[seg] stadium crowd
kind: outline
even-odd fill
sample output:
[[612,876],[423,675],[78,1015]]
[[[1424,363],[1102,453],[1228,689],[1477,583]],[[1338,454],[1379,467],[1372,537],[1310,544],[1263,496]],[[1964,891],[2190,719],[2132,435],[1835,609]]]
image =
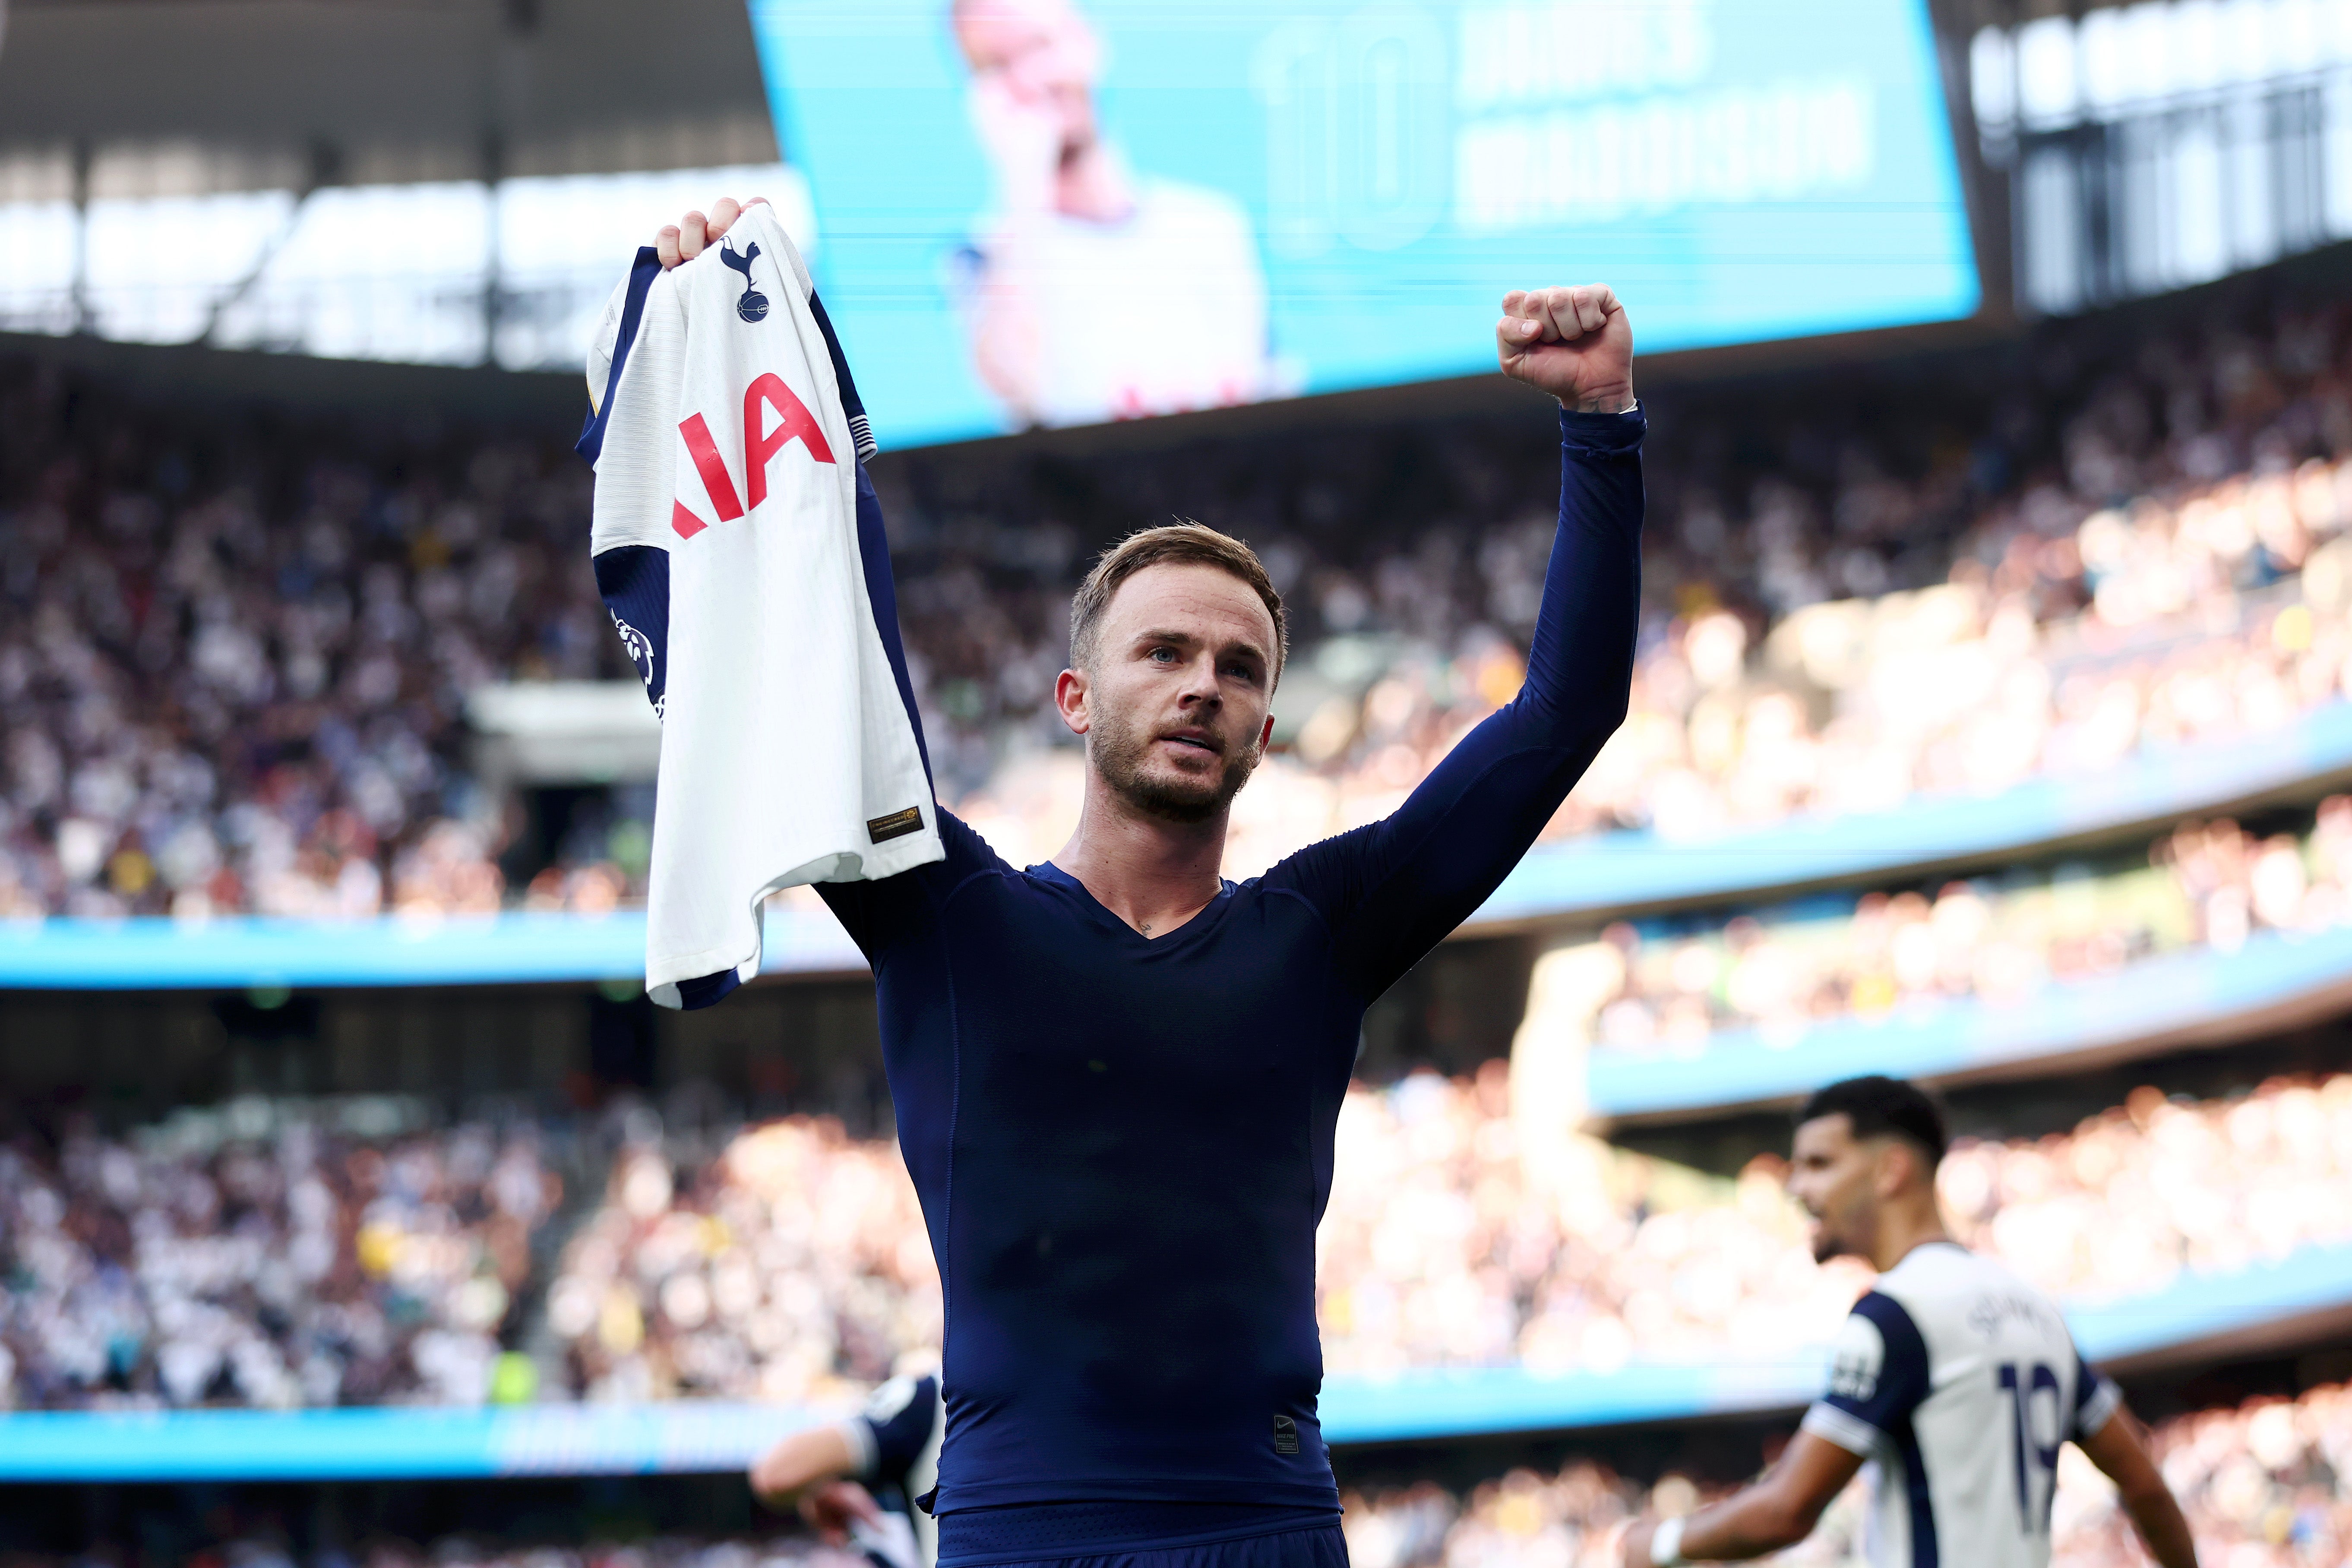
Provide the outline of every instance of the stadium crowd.
[[128,1141],[73,1128],[52,1143],[21,1131],[0,1148],[0,1408],[180,1406],[218,1403],[268,1407],[371,1403],[479,1404],[491,1395],[500,1342],[532,1269],[531,1241],[562,1196],[530,1124],[425,1127],[413,1105],[374,1097],[335,1101],[236,1100],[220,1111],[186,1110]]
[[2021,871],[1945,884],[1931,897],[1920,890],[1819,897],[1799,904],[1706,921],[1687,918],[1612,925],[1595,952],[1613,984],[1592,989],[1590,1036],[1601,1047],[1653,1055],[1696,1049],[1717,1031],[1748,1030],[1782,1045],[1814,1021],[1835,1016],[1877,1017],[1905,1007],[1965,996],[2004,1005],[2029,998],[2043,984],[2110,974],[2153,955],[2198,946],[2234,952],[2253,931],[2309,932],[2352,921],[2352,796],[2324,800],[2309,834],[2254,836],[2228,819],[2184,824],[2154,844],[2146,868],[2095,876],[2084,868]]
[[[1530,1138],[1515,1114],[1507,1066],[1497,1060],[1465,1079],[1417,1071],[1384,1089],[1357,1085],[1342,1108],[1334,1190],[1319,1236],[1318,1286],[1326,1367],[1335,1373],[1380,1373],[1416,1365],[1522,1363],[1539,1370],[1610,1370],[1632,1363],[1772,1358],[1826,1339],[1868,1277],[1852,1259],[1816,1265],[1776,1158],[1761,1156],[1733,1180],[1709,1176],[1580,1136]],[[890,1144],[851,1142],[830,1121],[796,1118],[745,1132],[716,1162],[679,1181],[656,1149],[638,1147],[617,1168],[607,1201],[570,1246],[549,1300],[550,1323],[571,1348],[576,1390],[590,1397],[715,1394],[786,1398],[835,1394],[938,1345],[940,1287],[910,1185]],[[2181,1270],[2228,1271],[2310,1243],[2352,1239],[2352,1074],[2313,1084],[2276,1080],[2237,1100],[2181,1104],[2148,1089],[2063,1135],[2004,1142],[1960,1140],[1941,1178],[1946,1205],[1959,1235],[2060,1296],[2122,1296],[2160,1289]]]
[[[1653,439],[1644,628],[1632,718],[1554,826],[1559,833],[1638,825],[1677,835],[2108,763],[2139,746],[2260,729],[2342,691],[2347,651],[2345,553],[2332,542],[2352,513],[2344,310],[2280,309],[2252,329],[2101,343],[2054,333],[1979,396],[1947,384],[1927,416],[1874,394],[1806,398],[1802,419],[1738,390],[1662,422]],[[362,436],[248,408],[164,412],[78,375],[22,361],[0,367],[0,535],[9,545],[0,580],[0,696],[15,719],[0,766],[0,913],[482,911],[515,902],[600,909],[642,893],[644,823],[583,813],[544,878],[509,888],[498,864],[516,821],[470,774],[464,699],[488,680],[628,678],[583,562],[589,474],[560,443],[488,433],[409,439],[375,426]],[[1048,852],[1074,801],[1074,772],[1043,701],[1061,660],[1066,595],[1095,544],[1181,506],[1255,542],[1297,607],[1296,734],[1244,802],[1232,866],[1244,875],[1292,846],[1385,812],[1465,726],[1514,691],[1548,548],[1553,459],[1522,431],[1468,426],[1326,434],[1120,456],[1117,461],[943,459],[919,453],[885,468],[908,641],[942,790],[1019,859]]]
[[605,1201],[567,1244],[547,1301],[548,1324],[565,1347],[574,1390],[592,1399],[640,1399],[681,1394],[789,1400],[819,1397],[887,1378],[899,1355],[940,1344],[943,1312],[939,1277],[913,1189],[894,1143],[851,1141],[832,1118],[792,1117],[745,1131],[680,1188],[661,1149],[638,1143],[616,1160]]
[[[331,1106],[252,1100],[213,1113],[189,1111],[126,1141],[72,1131],[50,1148],[24,1134],[0,1147],[0,1393],[15,1406],[480,1403],[489,1398],[838,1398],[935,1354],[942,1334],[940,1282],[914,1194],[892,1143],[850,1139],[831,1118],[793,1117],[740,1131],[715,1159],[679,1164],[654,1141],[624,1146],[601,1197],[570,1232],[537,1298],[532,1246],[562,1191],[528,1124],[392,1130]],[[1457,1079],[1417,1070],[1388,1087],[1354,1086],[1341,1111],[1336,1184],[1319,1236],[1318,1302],[1328,1370],[1359,1374],[1438,1364],[1523,1364],[1542,1371],[1772,1357],[1825,1339],[1868,1277],[1852,1259],[1816,1265],[1774,1155],[1726,1180],[1527,1121],[1505,1062]],[[2003,1142],[1959,1139],[1940,1180],[1956,1234],[2062,1298],[2122,1297],[2160,1289],[2182,1269],[2225,1273],[2313,1243],[2352,1240],[2352,1073],[2313,1083],[2277,1079],[2235,1100],[2181,1103],[2147,1088],[2062,1135]],[[541,1328],[555,1348],[544,1386],[517,1349]]]

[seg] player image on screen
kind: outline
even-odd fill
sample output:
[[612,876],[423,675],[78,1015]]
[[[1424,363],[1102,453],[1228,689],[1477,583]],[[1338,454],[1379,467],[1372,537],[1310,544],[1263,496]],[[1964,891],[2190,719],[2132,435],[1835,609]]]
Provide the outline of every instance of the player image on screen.
[[1770,1472],[1732,1497],[1682,1518],[1634,1526],[1622,1546],[1626,1568],[1756,1558],[1803,1540],[1829,1503],[1866,1463],[1872,1495],[1864,1552],[1874,1568],[2047,1568],[2060,1447],[2072,1440],[2113,1480],[2139,1535],[2162,1568],[2195,1568],[2190,1531],[2117,1387],[2084,1363],[2055,1305],[2001,1265],[1960,1247],[1944,1231],[1934,1181],[1949,1139],[1937,1104],[1913,1084],[1874,1075],[1843,1081],[1816,1092],[1799,1112],[1789,1186],[1814,1220],[1816,1258],[1855,1255],[1880,1271],[1875,1287],[1858,1300],[1833,1345],[1829,1385]]
[[1271,393],[1265,280],[1246,214],[1222,192],[1133,172],[1099,126],[1095,92],[1105,52],[1097,33],[1070,0],[955,0],[950,15],[957,46],[970,71],[970,116],[992,174],[996,200],[963,255],[962,305],[978,374],[1020,424],[1060,426],[1243,403]]
[[[1316,1229],[1331,1188],[1337,1125],[1368,1005],[1484,902],[1533,842],[1627,710],[1638,609],[1643,421],[1633,392],[1631,325],[1612,291],[1597,285],[1507,294],[1495,333],[1501,370],[1559,400],[1559,518],[1520,693],[1473,730],[1392,816],[1309,847],[1239,885],[1220,877],[1231,803],[1264,753],[1286,647],[1282,599],[1246,544],[1194,522],[1145,529],[1108,550],[1073,599],[1069,664],[1055,684],[1058,714],[1087,748],[1078,829],[1051,861],[1016,868],[950,813],[939,813],[946,859],[882,879],[818,888],[871,964],[899,1141],[941,1276],[945,1425],[935,1489],[918,1501],[936,1516],[944,1568],[1101,1556],[1167,1568],[1346,1563],[1338,1492],[1317,1415],[1323,1365],[1315,1310]],[[877,629],[901,659],[879,503],[860,469],[858,531]],[[740,211],[730,199],[658,237],[665,264],[700,252]],[[1333,331],[1377,331],[1377,321],[1333,321]]]

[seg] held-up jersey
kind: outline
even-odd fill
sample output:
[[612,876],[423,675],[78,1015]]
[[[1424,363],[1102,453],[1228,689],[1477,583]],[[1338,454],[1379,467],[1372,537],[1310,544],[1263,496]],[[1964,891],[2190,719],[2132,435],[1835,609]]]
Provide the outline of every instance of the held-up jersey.
[[960,820],[941,814],[947,858],[895,878],[818,889],[872,963],[899,1137],[943,1279],[946,1427],[935,1496],[942,1565],[1160,1546],[1337,1523],[1338,1495],[1317,1416],[1322,1367],[1315,1310],[1315,1236],[1332,1183],[1335,1129],[1367,1006],[1485,900],[1532,843],[1625,712],[1638,616],[1642,416],[1564,414],[1560,514],[1522,691],[1463,740],[1392,816],[1302,850],[1255,879],[1224,886],[1189,923],[1150,938],[1128,927],[1056,865],[1010,866]]
[[1803,1427],[1870,1461],[1871,1509],[1865,1554],[1874,1568],[2046,1568],[2051,1553],[2050,1521],[2059,1451],[2064,1441],[2095,1435],[2113,1416],[2122,1399],[2116,1386],[2081,1360],[2057,1307],[2002,1266],[1949,1242],[1915,1247],[1856,1304],[1833,1348],[1830,1392],[1805,1415]]
[[648,899],[647,989],[664,1005],[707,1005],[759,972],[761,901],[772,890],[803,883],[889,877],[941,858],[934,803],[908,701],[885,647],[866,575],[859,539],[860,459],[873,450],[851,379],[798,253],[768,206],[749,207],[722,242],[667,273],[647,247],[610,304],[589,363],[593,413],[578,447],[596,466],[592,549],[598,586],[663,723]]
[[937,1560],[937,1525],[930,1516],[914,1506],[913,1500],[928,1494],[936,1482],[937,1459],[946,1418],[937,1376],[895,1377],[876,1389],[862,1412],[838,1426],[856,1460],[849,1478],[863,1482],[888,1511],[888,1520],[904,1520],[903,1542],[898,1523],[891,1523],[887,1539],[859,1542],[871,1558],[895,1565],[905,1557],[904,1568],[929,1568]]

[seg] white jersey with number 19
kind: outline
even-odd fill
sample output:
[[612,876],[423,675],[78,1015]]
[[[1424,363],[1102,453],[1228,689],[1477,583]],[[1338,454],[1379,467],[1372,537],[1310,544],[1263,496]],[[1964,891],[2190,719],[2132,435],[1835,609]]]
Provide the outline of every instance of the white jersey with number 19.
[[2057,1307],[2003,1267],[1949,1242],[1916,1247],[1856,1303],[1832,1351],[1830,1391],[1806,1415],[1802,1427],[1868,1460],[1873,1495],[1865,1552],[1872,1568],[2046,1568],[2051,1557],[2050,1517],[2060,1448],[2064,1442],[2098,1432],[2121,1404],[2119,1390],[2081,1360]]

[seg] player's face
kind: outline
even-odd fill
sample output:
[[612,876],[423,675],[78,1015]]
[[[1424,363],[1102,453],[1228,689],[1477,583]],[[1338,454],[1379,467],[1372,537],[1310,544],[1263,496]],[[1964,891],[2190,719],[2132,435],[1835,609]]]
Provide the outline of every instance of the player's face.
[[1813,1249],[1818,1262],[1845,1254],[1868,1257],[1875,1233],[1877,1142],[1854,1139],[1849,1117],[1841,1112],[1802,1122],[1795,1135],[1789,1187],[1814,1221]]
[[1203,821],[1223,809],[1255,768],[1269,729],[1275,632],[1271,615],[1250,585],[1219,568],[1190,563],[1164,563],[1145,568],[1120,584],[1103,614],[1094,669],[1086,672],[1072,724],[1087,736],[1090,763],[1117,794],[1149,814],[1177,822]]
[[1091,90],[1100,67],[1100,45],[1086,18],[1066,0],[965,0],[956,10],[956,36],[975,78],[999,82],[1015,103],[1058,120],[1065,147],[1082,146],[1092,141],[1095,132]]

